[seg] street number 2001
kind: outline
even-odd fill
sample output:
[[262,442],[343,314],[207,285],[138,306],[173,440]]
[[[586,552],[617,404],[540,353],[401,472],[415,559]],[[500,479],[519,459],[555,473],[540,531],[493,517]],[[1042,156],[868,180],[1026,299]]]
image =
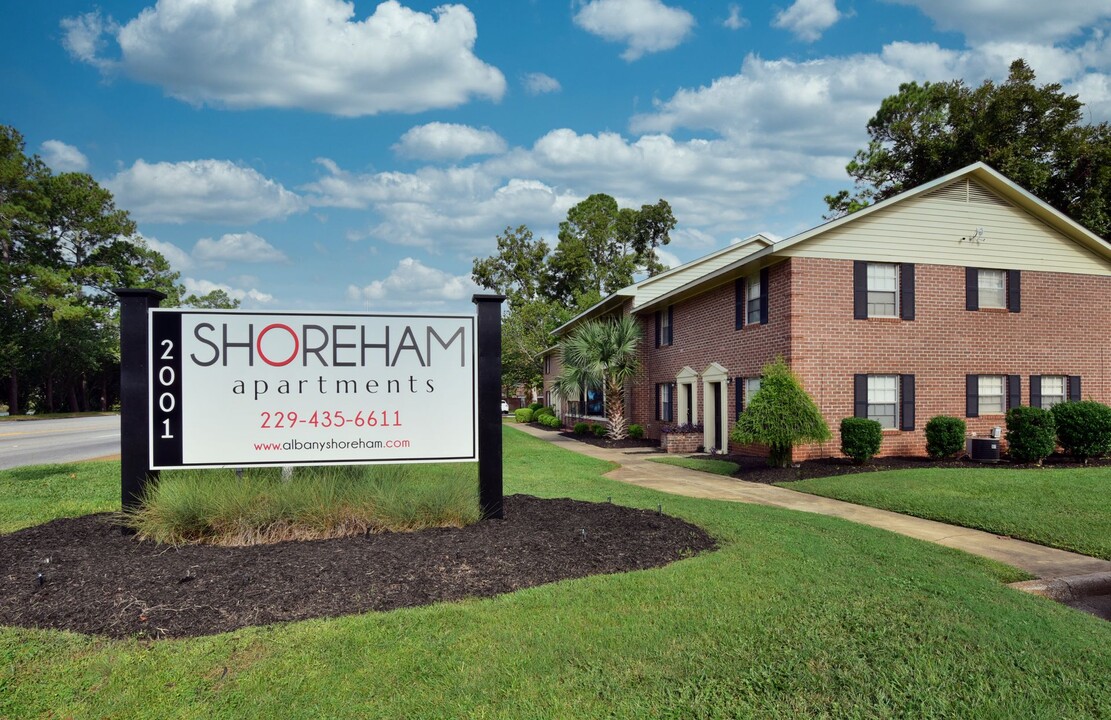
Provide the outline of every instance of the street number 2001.
[[340,428],[352,423],[355,427],[396,427],[401,425],[399,411],[384,410],[367,412],[359,411],[351,418],[341,410],[326,411],[314,411],[309,418],[302,417],[296,412],[268,412],[264,411],[260,413],[260,429],[278,429],[293,428],[300,424],[315,427],[329,428],[333,427]]
[[[174,368],[169,365],[164,365],[158,369],[158,383],[161,389],[173,386],[176,381],[176,374]],[[158,398],[158,409],[165,413],[172,412],[176,407],[177,402],[176,397],[172,392],[162,391]],[[163,339],[160,344],[163,349],[160,359],[166,361],[174,361],[173,353],[174,345],[170,339]],[[171,428],[171,419],[166,417],[163,421],[163,432],[160,438],[169,439],[174,438]]]

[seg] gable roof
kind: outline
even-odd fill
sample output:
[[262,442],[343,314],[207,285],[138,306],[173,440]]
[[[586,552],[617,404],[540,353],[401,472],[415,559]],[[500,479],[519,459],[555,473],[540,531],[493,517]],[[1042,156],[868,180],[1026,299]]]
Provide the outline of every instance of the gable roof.
[[1103,260],[1111,267],[1111,244],[1059,211],[1022,188],[986,164],[979,162],[850,214],[825,223],[774,244],[700,276],[681,286],[659,295],[636,307],[634,311],[646,311],[696,295],[760,268],[777,263],[790,254],[785,252],[853,223],[857,223],[878,213],[882,213],[892,207],[929,194],[961,179],[973,180],[1045,225]]

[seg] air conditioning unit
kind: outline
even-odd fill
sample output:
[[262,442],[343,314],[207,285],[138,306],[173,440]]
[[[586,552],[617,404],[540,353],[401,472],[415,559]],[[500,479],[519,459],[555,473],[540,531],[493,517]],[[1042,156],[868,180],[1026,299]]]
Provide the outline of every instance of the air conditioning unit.
[[970,438],[968,445],[968,455],[972,460],[982,462],[998,462],[1000,459],[1000,443],[998,439],[992,438]]

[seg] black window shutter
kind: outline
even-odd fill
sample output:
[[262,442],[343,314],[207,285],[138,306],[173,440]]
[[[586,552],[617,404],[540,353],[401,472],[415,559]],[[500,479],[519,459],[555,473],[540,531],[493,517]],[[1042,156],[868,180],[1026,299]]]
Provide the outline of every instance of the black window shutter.
[[867,374],[854,374],[854,416],[860,418],[867,418]]
[[735,282],[735,329],[742,329],[744,324],[746,305],[744,287],[744,282],[743,278],[738,278]]
[[669,306],[667,309],[668,319],[666,343],[665,344],[669,346],[673,344],[673,332],[674,328],[673,317],[673,306]]
[[1031,407],[1036,407],[1040,408],[1042,406],[1041,389],[1041,375],[1030,375],[1030,403]]
[[1021,376],[1017,375],[1007,375],[1007,389],[1008,393],[1007,410],[1021,405]]
[[900,400],[901,404],[900,421],[900,430],[911,431],[915,430],[915,376],[912,374],[904,374],[900,376]]
[[966,310],[975,311],[979,309],[978,294],[978,268],[967,267],[966,270]]
[[737,377],[735,380],[736,391],[735,389],[735,406],[736,416],[738,417],[742,414],[743,408],[743,397],[744,381],[742,377]]
[[675,407],[677,398],[676,387],[676,383],[669,383],[668,386],[669,407],[667,419],[669,423],[674,421],[676,407]]
[[1021,312],[1021,272],[1018,270],[1011,270],[1007,272],[1007,305],[1010,312],[1017,313]]
[[911,263],[902,263],[900,266],[900,317],[904,320],[915,320],[915,266]]
[[657,420],[662,419],[661,416],[661,384],[658,382],[655,386],[655,417]]
[[655,347],[658,348],[661,346],[661,314],[659,310],[655,314]]
[[979,417],[978,406],[978,375],[971,375],[966,375],[966,417],[971,418]]
[[1081,401],[1081,376],[1068,376],[1068,401]]
[[759,302],[760,324],[768,324],[769,294],[769,268],[763,268],[760,272],[760,298]]
[[854,319],[867,319],[867,263],[863,261],[854,261],[853,271],[854,283],[853,287],[854,295]]

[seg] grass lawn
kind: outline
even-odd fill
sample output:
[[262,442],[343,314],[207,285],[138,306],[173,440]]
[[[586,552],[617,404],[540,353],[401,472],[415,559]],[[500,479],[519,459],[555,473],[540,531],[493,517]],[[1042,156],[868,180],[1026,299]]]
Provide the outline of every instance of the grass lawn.
[[[1019,571],[944,548],[831,518],[764,507],[691,499],[652,492],[599,477],[610,467],[505,427],[506,491],[657,507],[695,522],[716,535],[722,550],[649,571],[568,581],[489,599],[243,630],[219,636],[178,641],[115,641],[51,631],[0,628],[0,717],[196,717],[580,718],[863,717],[1088,718],[1106,716],[1111,700],[1111,624],[1000,585],[1020,578]],[[21,523],[6,506],[22,502],[34,523],[57,511],[26,504],[25,491],[54,502],[68,493],[39,486],[83,480],[91,509],[114,509],[119,500],[113,465],[108,463],[0,474],[0,500],[8,530]]]
[[1018,538],[1045,545],[1111,560],[1111,467],[1015,470],[1000,468],[930,469],[861,473],[781,484],[792,489]]
[[739,469],[739,465],[729,461],[699,458],[673,457],[647,458],[653,462],[682,467],[689,469],[727,476],[731,476]]

